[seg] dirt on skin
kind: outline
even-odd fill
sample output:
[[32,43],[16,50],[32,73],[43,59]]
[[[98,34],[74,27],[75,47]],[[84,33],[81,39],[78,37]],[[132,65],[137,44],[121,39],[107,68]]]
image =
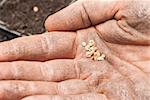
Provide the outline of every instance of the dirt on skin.
[[50,15],[68,5],[73,0],[0,0],[0,24],[2,24],[6,26],[8,28],[12,30],[14,30],[18,32],[22,33],[22,35],[28,35],[42,33],[45,31],[44,26],[44,22],[48,15]]

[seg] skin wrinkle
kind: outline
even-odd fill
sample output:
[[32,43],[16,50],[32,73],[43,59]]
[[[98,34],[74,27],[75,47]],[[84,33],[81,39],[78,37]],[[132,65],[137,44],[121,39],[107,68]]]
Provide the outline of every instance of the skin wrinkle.
[[[57,94],[64,95],[74,95],[87,93],[91,92],[91,89],[87,82],[86,82],[82,80],[71,80],[73,81],[69,80],[67,81],[66,81],[58,83],[58,88],[57,88],[59,93]],[[74,87],[75,85],[79,88]],[[67,83],[67,84],[64,83],[68,82]]]
[[107,60],[109,62],[107,63],[111,63],[110,64],[116,71],[120,73],[120,75],[124,77],[124,78],[128,80],[134,85],[134,83],[128,76],[121,73],[122,72],[117,69],[118,68],[113,67],[113,63],[112,65],[111,61]]
[[86,25],[86,24],[83,18],[82,13],[80,10],[81,20],[84,25],[85,27]]
[[[148,77],[146,73],[138,66],[129,61],[124,59],[123,57],[117,56],[117,55],[113,49],[113,51],[115,56],[119,58],[119,59],[123,59],[124,61],[129,63],[130,64],[134,66],[140,70],[142,71],[140,72],[142,72]],[[133,62],[135,62],[134,60]],[[111,50],[112,50],[112,49],[111,48]],[[137,61],[136,60],[136,62],[137,62]]]
[[[131,89],[130,88],[128,88],[128,84],[127,85],[126,84],[120,84],[124,86],[121,87],[121,85],[118,90],[119,90],[119,92],[121,92],[121,96],[123,96],[123,100],[126,100],[126,97],[128,98],[129,97],[133,98],[131,100],[135,100],[134,97],[132,96],[132,93],[130,92]],[[125,87],[127,87],[127,90],[126,89]],[[127,92],[127,91],[129,89],[129,91]],[[133,92],[133,91],[132,91]],[[129,93],[128,92],[129,92]]]
[[[107,47],[107,54],[109,51],[110,55],[111,53],[110,54],[111,50],[107,45],[105,42],[106,41],[102,38],[101,37],[101,32],[96,28],[98,27],[94,27],[95,31],[96,31],[97,35],[98,36],[100,41],[101,41],[102,44],[103,42],[103,46],[104,44],[106,49]],[[106,59],[107,59],[107,58],[106,57]]]
[[[135,4],[128,8],[130,9],[132,9],[128,11],[130,12],[126,14],[129,16],[127,22],[128,22],[130,26],[143,33],[143,34],[147,35],[149,34],[146,34],[146,30],[148,32],[147,28],[148,30],[149,28],[149,22],[148,18],[149,14],[148,16],[149,12],[148,13],[149,8],[148,10],[149,5],[148,4],[149,2],[146,3],[146,2],[139,3],[141,2],[138,0],[134,2],[133,3]],[[138,9],[138,8],[140,5],[141,7]],[[135,10],[133,12],[132,8],[133,9]],[[130,3],[129,5],[131,5]],[[129,19],[130,18],[132,19]]]
[[20,65],[16,62],[10,62],[11,65],[12,63],[12,67],[14,67],[15,74],[13,71],[12,75],[13,75],[15,80],[21,80],[21,78],[24,78],[24,74],[23,70],[24,70],[21,65]]
[[73,63],[74,61],[74,65],[76,76],[77,79],[80,79],[80,72],[81,74],[80,70],[81,70],[78,65],[76,60],[74,58]]
[[[124,59],[124,60],[125,61],[130,64],[136,67],[137,68],[144,74],[148,77],[148,76],[140,67],[136,65],[131,62],[128,61]],[[124,58],[119,57],[116,55],[114,55],[120,59],[122,59]]]
[[[45,70],[45,63],[44,64],[42,64],[42,66],[40,65],[39,69],[40,69],[40,72],[43,79],[43,80],[46,80],[47,81],[47,78],[45,78],[46,77],[46,73],[44,72],[48,70]],[[45,71],[44,71],[45,70]]]
[[97,91],[98,86],[103,82],[109,79],[106,75],[105,77],[105,73],[103,74],[97,75],[97,74],[93,72],[92,76],[91,74],[89,78],[84,81],[87,81],[89,84],[93,89],[92,88],[93,92]]
[[[132,37],[133,36],[135,35],[133,33],[126,30],[125,31],[125,27],[124,24],[118,23],[122,21],[123,20],[118,20],[116,23],[119,28],[124,32],[128,34],[128,35]],[[126,21],[125,24],[127,24]]]
[[[88,17],[83,7],[84,6],[80,6],[82,7],[80,11],[80,15],[81,21],[83,25],[83,26],[88,27],[90,26],[89,22]],[[83,9],[83,10],[82,11],[82,9]]]
[[[133,29],[126,29],[122,28],[125,27],[130,28],[128,27],[125,25],[121,25],[123,24],[121,20],[120,23],[118,20],[116,23],[116,20],[111,20],[108,22],[102,23],[101,25],[95,26],[97,30],[99,30],[102,28],[105,28],[100,31],[102,32],[101,37],[103,36],[105,41],[116,44],[120,44],[124,45],[128,44],[133,45],[149,45],[150,41],[150,39],[149,38],[144,36],[140,33]],[[108,24],[109,26],[109,28],[114,27],[113,24],[114,24],[117,29],[113,30],[115,29],[111,29],[111,30],[113,33],[114,34],[110,33],[112,34],[109,36],[106,35],[110,32],[106,29],[104,29],[108,26],[105,25]],[[130,35],[129,32],[131,32],[132,30],[134,34]],[[120,32],[119,31],[121,32],[116,35],[116,32]],[[117,37],[112,37],[111,35],[114,35]],[[116,40],[114,41],[109,41],[111,40]],[[106,32],[104,31],[108,31],[108,33]],[[100,29],[98,29],[99,27]],[[122,41],[123,40],[125,41]]]
[[[75,51],[76,49],[74,50],[75,47],[77,47],[75,46],[75,38],[76,38],[76,34],[74,32],[72,34],[74,35],[71,35],[68,37],[71,41],[70,41],[70,44],[68,44],[68,42],[65,41],[64,39],[61,41],[61,43],[64,42],[65,44],[62,44],[58,46],[62,46],[60,48],[63,47],[63,45],[67,45],[68,50],[69,49],[69,52],[67,51],[67,49],[64,49],[64,52],[63,51],[61,51],[59,53],[62,53],[60,55],[64,55],[64,52],[68,52],[67,54],[71,56],[69,58],[74,58],[74,54],[76,51]],[[55,41],[55,38],[52,39]],[[56,42],[58,42],[56,41]],[[66,35],[67,35],[67,34]],[[64,38],[64,37],[63,37]],[[59,41],[60,42],[60,41]],[[65,42],[64,41],[65,41]],[[69,45],[70,45],[70,46]],[[55,46],[54,46],[55,47]],[[54,48],[53,48],[54,49]],[[68,57],[67,58],[68,58]]]
[[75,36],[73,43],[72,49],[73,53],[73,58],[76,58],[76,53],[78,48],[77,47],[77,36],[76,32],[74,32]]
[[49,68],[52,66],[48,66],[50,65],[46,62],[42,63],[44,64],[44,68],[46,69],[44,73],[46,74],[44,75],[48,77],[45,78],[49,79],[46,81],[56,81],[52,78],[55,76],[55,72],[51,69]]
[[18,63],[17,65],[17,62],[11,62],[9,63],[13,65],[11,66],[15,68],[14,69],[15,73],[13,72],[14,79],[16,80],[20,80],[20,76],[22,78],[24,78],[24,75],[22,65],[21,67]]
[[111,100],[111,99],[107,93],[105,92],[107,91],[102,90],[98,93],[105,95],[105,98],[106,96],[107,100]]
[[[85,22],[81,13],[81,19],[82,19],[84,23],[87,22],[90,24],[88,26],[94,25],[93,24],[90,17],[84,4],[84,2],[81,3],[84,13],[85,12],[86,17],[87,15],[87,19]],[[86,25],[87,24],[85,24],[85,25]]]
[[[34,82],[31,82],[29,85],[29,86],[31,90],[32,91],[36,91],[36,86]],[[25,97],[25,96],[24,95],[24,97]]]
[[[106,35],[106,39],[104,35],[107,34],[107,33],[100,31],[101,30],[97,28],[100,26],[95,26],[95,30],[97,31],[100,38],[104,41],[110,42],[107,40],[107,36]],[[102,24],[103,24],[103,23],[102,22]],[[105,24],[105,23],[104,22],[104,24]],[[108,36],[108,38],[109,38],[109,37]]]
[[48,58],[49,52],[48,53],[50,46],[49,48],[49,44],[48,41],[49,43],[47,36],[45,36],[45,32],[44,34],[40,35],[40,38],[42,47],[43,55],[45,55],[46,59]]
[[14,62],[9,63],[11,64],[13,68],[13,73],[12,71],[13,75],[13,78],[17,80],[18,72],[16,65],[16,63]]
[[42,36],[44,37],[46,41],[45,41],[47,46],[47,59],[48,57],[48,56],[52,56],[53,53],[49,54],[51,53],[49,52],[48,51],[53,51],[51,50],[55,47],[54,46],[50,44],[53,44],[49,42],[53,40],[51,40],[52,38],[53,37],[49,37],[49,39],[47,35],[49,35],[49,33],[44,33]]
[[[12,40],[10,40],[10,43],[13,48],[15,55],[17,55],[21,52],[18,52],[21,50],[17,50],[16,46]],[[18,56],[18,58],[19,58],[19,57]],[[17,59],[17,58],[16,57],[16,59]]]
[[[137,45],[139,46],[133,45],[123,45],[123,46],[119,44],[112,43],[106,42],[109,47],[110,49],[111,47],[111,49],[114,53],[116,55],[122,59],[132,62],[144,61],[148,61],[150,58],[149,53],[150,55],[150,50],[149,52],[150,47],[148,47],[144,45],[145,46]],[[114,48],[117,46],[119,49]],[[146,55],[143,55],[143,51],[145,54]],[[131,55],[133,56],[130,56]],[[144,59],[141,59],[142,58]]]
[[[125,79],[126,81],[128,81],[125,77],[120,77],[123,78],[123,81]],[[104,92],[105,95],[106,95],[109,97],[108,93]],[[129,91],[129,94],[135,93],[134,92]],[[130,84],[130,85],[127,85],[127,86],[132,86],[130,82],[128,84]],[[127,88],[131,90],[133,87]],[[112,79],[112,80],[114,80],[115,83],[116,79]],[[131,95],[132,98],[134,97]],[[134,98],[133,100],[135,100]],[[122,75],[121,75],[122,76]],[[117,78],[118,79],[118,78]],[[110,79],[111,80],[111,79]],[[106,81],[107,82],[107,81]],[[105,86],[104,86],[105,87]],[[104,91],[105,91],[105,90]],[[131,93],[130,92],[131,92]],[[109,98],[110,99],[110,98]]]
[[57,92],[55,93],[62,95],[63,93],[61,90],[61,84],[59,82],[57,85],[57,90],[56,88]]
[[[146,36],[142,34],[136,30],[130,27],[131,29],[135,31],[134,34],[130,32],[131,31],[126,29],[128,28],[125,28],[125,26],[121,24],[120,25],[118,21],[117,24],[121,30],[122,29],[125,33],[131,34],[129,35],[133,37],[130,38],[132,39],[136,37],[139,41],[139,38],[141,41],[141,38],[145,40],[146,41],[149,41],[150,44],[150,40],[150,38],[149,38]],[[141,44],[135,44],[138,45],[143,45],[143,43]],[[149,44],[145,44],[145,45],[149,45]],[[137,41],[136,39],[135,41]],[[127,24],[127,23],[126,22],[126,24]],[[132,32],[133,32],[133,31],[132,30]],[[137,33],[138,33],[138,34],[137,35]],[[134,40],[133,39],[133,41],[134,41]],[[147,42],[146,42],[146,43],[147,43]]]
[[[98,87],[101,88],[102,87],[101,91],[109,98],[108,100],[112,98],[114,98],[110,96],[109,93],[106,93],[110,91],[108,91],[110,87],[111,88],[114,88],[120,91],[116,91],[115,90],[116,95],[118,92],[119,94],[122,93],[121,91],[126,89],[125,87],[125,89],[119,89],[121,88],[123,87],[121,86],[121,87],[118,85],[124,85],[122,84],[126,85],[124,86],[128,88],[127,89],[126,91],[128,90],[128,96],[130,93],[130,96],[128,97],[135,98],[134,93],[135,95],[134,89],[133,91],[133,87],[131,87],[132,85],[131,86],[132,83],[124,77],[123,78],[121,74],[121,77],[116,79],[111,79],[113,80],[105,81],[108,83],[103,83],[103,85]],[[124,100],[123,97],[122,99],[118,99],[120,100]],[[124,82],[120,84],[120,83],[117,82]],[[113,85],[117,84],[116,85],[116,86]],[[127,85],[126,83],[127,80]],[[131,99],[134,100],[136,99]],[[120,88],[118,89],[116,88]],[[104,88],[105,87],[107,88]]]
[[[108,14],[114,12],[115,12],[113,16],[114,17],[112,18],[117,20],[115,17],[117,13],[118,13],[120,9],[119,8],[121,4],[119,3],[121,3],[120,0],[118,0],[118,2],[114,4],[114,5],[111,9],[113,10],[109,10],[112,12],[108,12]],[[105,20],[105,22],[106,22],[106,21]]]
[[[110,1],[110,2],[107,1],[100,0],[100,3],[106,2],[104,3],[104,6],[106,6],[106,7],[104,7],[104,9],[106,13],[104,13],[104,15],[102,13],[103,17],[105,17],[105,20],[104,19],[101,19],[101,21],[99,21],[99,23],[97,23],[98,21],[97,22],[94,22],[94,18],[93,18],[93,21],[92,21],[92,18],[90,18],[90,16],[91,14],[88,14],[90,19],[91,19],[91,22],[93,22],[93,24],[92,24],[94,26],[94,25],[97,25],[103,23],[111,19],[114,19],[115,14],[119,11],[120,2],[122,1],[119,0],[114,2],[114,0]],[[108,5],[110,5],[109,7]],[[88,12],[88,10],[86,10]],[[89,0],[90,3],[90,0]],[[101,12],[98,12],[101,13]],[[94,24],[94,23],[96,23]],[[111,3],[110,3],[111,2]],[[107,6],[108,6],[108,7]],[[86,8],[86,7],[85,7]],[[87,7],[88,8],[88,7]],[[91,11],[92,12],[92,11]],[[102,12],[103,13],[103,12]]]
[[[30,87],[31,89],[31,87],[26,85],[24,84],[20,85],[22,84],[18,83],[14,84],[10,82],[8,87],[12,88],[8,91],[15,93],[14,94],[19,94],[17,93],[21,94],[22,97],[25,97],[26,93],[25,95],[25,92],[23,92],[23,93],[22,95],[22,91],[25,91]],[[19,97],[16,97],[16,99],[19,99]],[[16,95],[16,96],[17,96],[18,95]],[[20,99],[21,99],[21,98],[20,97]]]
[[[120,44],[125,44],[125,45],[129,43],[130,41],[134,41],[132,39],[132,34],[126,32],[118,25],[118,21],[116,22],[115,20],[116,25],[121,32],[122,30],[122,33],[118,34],[117,33],[118,37],[117,40],[121,42],[121,41],[124,42]],[[125,34],[125,35],[124,36],[124,34]],[[123,40],[125,41],[122,41]],[[110,43],[111,43],[111,42],[110,41]]]
[[[148,77],[150,74],[150,67],[146,67],[149,66],[150,66],[150,61],[142,61],[138,62],[133,62],[133,64],[134,64],[141,67],[141,70],[142,68],[144,72],[147,73]],[[144,65],[142,67],[141,65],[144,63]]]

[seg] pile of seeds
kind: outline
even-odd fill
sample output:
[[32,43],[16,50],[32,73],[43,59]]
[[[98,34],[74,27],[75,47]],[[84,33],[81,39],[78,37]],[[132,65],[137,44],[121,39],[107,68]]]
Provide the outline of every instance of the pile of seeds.
[[82,46],[85,48],[86,52],[86,56],[87,58],[91,58],[93,60],[97,61],[101,61],[105,59],[105,55],[99,52],[98,47],[97,49],[96,44],[94,40],[89,40],[88,45],[86,42],[82,42]]

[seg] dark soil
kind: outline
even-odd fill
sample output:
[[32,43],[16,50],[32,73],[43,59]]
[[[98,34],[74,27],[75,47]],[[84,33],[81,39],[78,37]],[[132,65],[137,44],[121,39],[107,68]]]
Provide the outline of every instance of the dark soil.
[[[18,32],[22,33],[22,35],[27,35],[41,33],[45,31],[44,26],[44,22],[48,15],[52,14],[57,11],[64,7],[65,7],[73,0],[0,0],[0,24],[2,24],[8,28],[9,29],[14,30]],[[39,10],[36,13],[33,9],[33,7],[38,7]]]

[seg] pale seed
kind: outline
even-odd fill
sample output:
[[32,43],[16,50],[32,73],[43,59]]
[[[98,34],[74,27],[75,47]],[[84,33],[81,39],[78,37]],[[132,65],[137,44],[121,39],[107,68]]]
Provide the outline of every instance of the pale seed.
[[90,47],[95,46],[95,44],[94,40],[90,40],[88,44],[90,45],[88,46],[92,46]]
[[94,56],[94,60],[97,60],[98,57],[96,56]]
[[99,61],[103,61],[105,59],[101,57],[97,57],[98,62]]
[[92,53],[90,52],[86,52],[86,57],[88,57],[88,58],[92,56]]
[[101,57],[104,58],[106,57],[105,54],[102,54]]
[[94,44],[96,42],[93,40],[89,40],[89,44],[90,43]]
[[94,52],[94,56],[98,56],[96,57],[100,56],[100,52],[97,50]]
[[94,54],[97,49],[96,47],[91,47],[89,51],[93,54]]
[[86,42],[82,42],[82,46],[85,47],[87,45]]
[[38,12],[39,10],[40,9],[36,6],[34,6],[33,9],[34,12]]
[[97,47],[93,47],[93,50],[96,51],[99,49]]
[[88,45],[86,45],[85,48],[86,51],[90,51],[90,46]]

